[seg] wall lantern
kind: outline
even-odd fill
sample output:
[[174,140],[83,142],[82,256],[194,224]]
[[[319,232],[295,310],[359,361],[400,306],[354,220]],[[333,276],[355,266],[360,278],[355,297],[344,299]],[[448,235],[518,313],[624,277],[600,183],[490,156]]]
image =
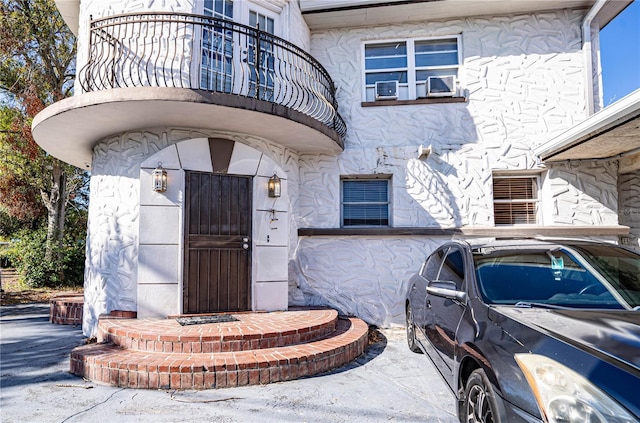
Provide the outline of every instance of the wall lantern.
[[278,177],[276,173],[274,173],[272,177],[268,179],[268,193],[269,197],[276,198],[281,196],[281,181],[279,177]]
[[158,192],[165,192],[167,189],[167,172],[162,168],[162,164],[158,162],[158,166],[153,170],[152,175],[152,187],[153,191]]

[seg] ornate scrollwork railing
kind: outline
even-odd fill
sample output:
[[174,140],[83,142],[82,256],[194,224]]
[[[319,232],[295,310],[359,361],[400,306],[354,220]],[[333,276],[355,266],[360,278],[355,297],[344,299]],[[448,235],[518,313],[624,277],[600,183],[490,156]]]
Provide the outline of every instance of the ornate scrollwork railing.
[[127,87],[170,87],[194,89],[238,95],[270,102],[295,110],[316,119],[334,130],[342,137],[346,134],[346,125],[338,113],[334,84],[327,71],[311,55],[285,40],[258,29],[221,19],[199,15],[172,13],[140,13],[112,16],[90,21],[89,59],[79,73],[79,81],[84,92]]

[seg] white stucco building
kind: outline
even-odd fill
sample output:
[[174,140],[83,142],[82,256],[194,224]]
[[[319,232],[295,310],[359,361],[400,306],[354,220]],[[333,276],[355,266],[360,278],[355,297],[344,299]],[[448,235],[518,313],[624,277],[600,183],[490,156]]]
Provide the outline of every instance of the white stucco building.
[[[597,32],[630,2],[581,0],[522,2],[495,0],[444,0],[439,2],[283,0],[138,1],[66,0],[55,2],[78,39],[76,94],[45,109],[32,123],[35,140],[54,156],[92,172],[83,332],[94,334],[98,316],[113,310],[137,311],[139,317],[240,310],[284,310],[293,305],[328,305],[377,325],[402,323],[405,282],[432,249],[453,236],[585,236],[640,246],[640,136],[637,129],[640,91],[603,110]],[[167,191],[152,191],[152,172],[161,166],[167,173]],[[271,197],[266,186],[274,174],[281,179],[281,196]]]

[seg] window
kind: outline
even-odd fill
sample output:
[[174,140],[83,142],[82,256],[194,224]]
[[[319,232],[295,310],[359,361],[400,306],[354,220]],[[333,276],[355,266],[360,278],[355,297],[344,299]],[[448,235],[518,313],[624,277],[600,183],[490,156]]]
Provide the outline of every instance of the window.
[[[258,47],[254,37],[249,37],[248,44],[247,63],[249,67],[249,96],[269,101],[273,101],[275,64],[273,39],[261,40]],[[275,34],[275,30],[274,19],[254,11],[250,11],[249,18],[249,26],[256,28],[271,35]],[[259,66],[256,72],[255,57],[259,57]],[[259,56],[255,55],[259,52]]]
[[[425,39],[415,39],[369,43],[364,45],[365,69],[365,101],[372,101],[383,98],[396,98],[400,100],[409,100],[421,97],[435,96],[456,95],[457,90],[458,70],[460,61],[459,36],[453,37]],[[395,86],[397,82],[397,93],[391,92]]]
[[430,282],[436,280],[439,272],[442,266],[444,256],[447,250],[446,246],[443,250],[442,247],[440,250],[430,256],[425,263],[424,267],[423,265],[422,276]]
[[[233,65],[232,67],[233,55],[233,35],[231,31],[221,27],[204,27],[202,35],[202,58],[200,78],[200,85],[202,89],[224,92],[231,92]],[[229,0],[205,0],[204,5],[204,15],[224,19],[233,20],[233,2]]]
[[462,290],[464,287],[464,261],[462,253],[458,248],[451,248],[448,253],[438,277],[438,280],[454,282],[457,290]]
[[538,186],[539,184],[537,176],[494,176],[493,183],[494,219],[496,225],[534,224],[538,223]]
[[389,197],[388,193],[389,179],[342,179],[342,226],[389,226]]

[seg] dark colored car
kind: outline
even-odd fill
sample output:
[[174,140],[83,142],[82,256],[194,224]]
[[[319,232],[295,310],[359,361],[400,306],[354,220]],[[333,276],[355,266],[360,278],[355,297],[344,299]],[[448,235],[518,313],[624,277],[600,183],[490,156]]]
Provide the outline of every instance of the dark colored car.
[[526,240],[497,240],[473,243],[454,241],[444,244],[428,257],[418,273],[410,279],[406,300],[407,339],[410,349],[428,355],[458,400],[458,415],[461,422],[553,422],[611,423],[640,421],[640,255],[628,249],[605,242]]

